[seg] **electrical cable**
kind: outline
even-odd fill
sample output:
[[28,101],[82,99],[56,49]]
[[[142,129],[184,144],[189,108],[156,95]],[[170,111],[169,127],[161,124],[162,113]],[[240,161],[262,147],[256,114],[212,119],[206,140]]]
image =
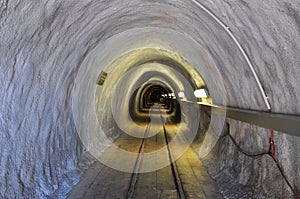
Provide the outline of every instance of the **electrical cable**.
[[[253,74],[258,85],[264,100],[269,112],[271,112],[271,106],[269,102],[268,98],[264,89],[251,61],[250,61],[249,57],[244,49],[233,33],[231,31],[227,25],[219,19],[216,15],[203,5],[199,2],[195,0],[192,0],[192,1],[213,18],[227,33],[233,40],[243,55],[252,73]],[[300,196],[290,184],[283,172],[283,170],[280,166],[275,156],[274,134],[273,130],[270,130],[270,136],[269,140],[270,144],[269,153],[268,153],[272,158],[276,164],[286,182],[289,186],[297,198],[298,199],[300,199]],[[264,155],[266,155],[266,153],[254,154],[250,154],[242,150],[230,134],[229,135],[234,144],[236,145],[240,152],[241,152],[247,156],[252,157],[258,157]]]
[[[280,172],[286,183],[289,187],[297,199],[300,199],[300,195],[292,186],[284,173],[283,168],[280,166],[278,161],[275,156],[275,151],[274,136],[274,132],[271,128],[270,132],[270,136],[269,141],[270,145],[269,150],[269,155],[270,155],[277,166]],[[272,112],[272,110],[273,109],[269,108],[268,112]]]
[[292,186],[288,180],[285,174],[284,173],[283,168],[279,165],[278,161],[275,156],[274,156],[270,154],[270,155],[274,161],[278,168],[282,176],[289,187],[297,199],[300,199],[300,195],[299,194]]
[[284,180],[291,190],[297,199],[300,199],[300,195],[292,186],[284,173],[283,169],[280,165],[278,161],[275,156],[275,148],[273,138],[274,133],[273,130],[270,130],[270,147],[269,152],[265,152],[254,154],[249,153],[242,149],[230,133],[227,134],[230,138],[235,146],[237,147],[238,151],[239,151],[245,155],[249,157],[255,158],[264,156],[265,155],[270,155],[280,172]]
[[240,152],[249,157],[260,157],[264,155],[268,155],[270,153],[268,152],[263,152],[255,154],[254,153],[252,154],[243,150],[238,144],[231,134],[229,132],[228,135],[232,141],[233,143],[237,148]]

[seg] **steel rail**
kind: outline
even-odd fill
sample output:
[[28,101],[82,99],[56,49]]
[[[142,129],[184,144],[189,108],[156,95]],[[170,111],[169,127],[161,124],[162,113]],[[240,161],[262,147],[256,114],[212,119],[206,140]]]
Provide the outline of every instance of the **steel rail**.
[[129,186],[127,192],[126,199],[133,199],[134,197],[135,191],[137,184],[139,176],[139,174],[142,158],[142,152],[145,146],[145,138],[147,138],[149,134],[150,125],[150,121],[147,125],[145,132],[144,137],[142,140],[141,145],[140,145],[137,157],[133,170],[130,181]]
[[163,118],[160,109],[160,115],[162,123],[164,134],[166,145],[167,147],[170,164],[171,169],[175,186],[176,187],[179,199],[184,199],[186,198],[185,195],[182,183],[180,179],[180,178],[175,160],[173,156],[172,150],[170,146],[167,132],[165,126]]
[[[130,181],[129,186],[127,190],[126,199],[131,199],[135,198],[135,193],[138,181],[139,180],[140,170],[142,159],[142,154],[145,147],[145,141],[149,134],[150,127],[151,123],[149,122],[146,128],[145,133],[140,145],[137,157],[133,170]],[[167,132],[165,128],[165,123],[164,125],[161,112],[159,109],[163,128],[163,131],[167,148],[171,171],[173,176],[175,187],[176,187],[179,199],[185,199],[185,196],[182,184],[179,175],[174,159],[169,143]]]

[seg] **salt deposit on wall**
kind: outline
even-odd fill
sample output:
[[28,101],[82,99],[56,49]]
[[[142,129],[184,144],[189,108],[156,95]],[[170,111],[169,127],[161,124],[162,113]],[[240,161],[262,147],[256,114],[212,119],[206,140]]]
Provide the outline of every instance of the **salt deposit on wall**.
[[[207,73],[198,72],[207,80],[209,76],[216,77],[215,71],[220,72],[222,79],[214,79],[218,82],[224,82],[226,105],[265,111],[265,105],[252,75],[243,57],[231,39],[218,24],[191,1],[150,1],[146,0],[118,1],[113,0],[105,1],[88,0],[84,1],[73,1],[1,0],[0,5],[0,95],[1,99],[0,108],[0,172],[0,197],[44,198],[52,196],[64,195],[74,183],[78,182],[78,174],[91,160],[87,159],[79,137],[74,117],[81,107],[88,108],[91,104],[78,104],[78,109],[71,104],[77,100],[73,88],[85,89],[84,85],[76,83],[75,79],[83,79],[84,61],[96,47],[104,43],[112,36],[130,29],[152,27],[170,29],[192,39],[208,53],[213,64]],[[297,83],[299,78],[299,14],[300,6],[297,0],[239,1],[199,1],[209,8],[228,25],[244,47],[253,62],[270,100],[274,112],[299,114],[300,89]],[[222,169],[238,176],[237,181],[243,184],[254,184],[261,189],[257,191],[268,196],[291,196],[282,179],[276,177],[278,173],[275,167],[268,158],[253,161],[242,156],[229,144],[225,143],[223,153],[217,155],[223,159],[216,166],[216,172]],[[299,148],[299,139],[277,133],[276,138],[278,158],[283,161],[284,168],[293,184],[299,185],[300,158],[297,152]],[[236,136],[246,149],[259,150],[261,146],[266,146],[268,131],[229,120],[231,133]],[[224,100],[215,97],[215,103],[223,104]],[[94,97],[96,91],[91,90],[91,96],[84,97]],[[190,51],[191,57],[198,53]],[[88,130],[95,126],[86,126]],[[189,62],[188,52],[185,57]],[[104,138],[103,147],[107,144]]]

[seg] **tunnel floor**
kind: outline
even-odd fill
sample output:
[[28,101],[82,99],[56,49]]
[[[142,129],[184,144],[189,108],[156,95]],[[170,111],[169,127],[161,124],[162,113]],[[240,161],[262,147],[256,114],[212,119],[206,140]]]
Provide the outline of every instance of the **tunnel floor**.
[[[217,199],[222,197],[218,190],[217,184],[210,178],[196,153],[197,143],[194,142],[184,153],[183,155],[172,164],[161,169],[155,171],[143,173],[131,172],[133,173],[119,171],[111,168],[99,162],[97,162],[90,167],[81,178],[81,180],[68,195],[68,199],[85,198],[160,198],[212,198]],[[138,153],[139,151],[145,153],[160,149],[166,146],[165,135],[171,141],[176,129],[176,125],[166,125],[164,130],[162,130],[154,136],[147,138],[142,144],[142,139],[135,138],[124,133],[113,143],[122,149],[133,152]],[[109,149],[105,152],[111,161],[120,158],[116,153],[112,153]],[[163,153],[159,153],[166,158],[170,158],[167,150]],[[141,165],[146,164],[141,157],[139,164]],[[133,172],[136,168],[132,168]]]

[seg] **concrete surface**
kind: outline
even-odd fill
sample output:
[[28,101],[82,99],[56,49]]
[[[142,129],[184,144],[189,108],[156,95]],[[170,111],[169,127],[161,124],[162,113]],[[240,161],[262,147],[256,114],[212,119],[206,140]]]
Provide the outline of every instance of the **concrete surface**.
[[[109,199],[114,198],[126,198],[132,173],[117,171],[97,162],[88,169],[82,177],[80,181],[68,195],[68,199],[93,198],[105,198]],[[186,198],[216,199],[223,198],[219,192],[217,184],[209,177],[204,166],[203,166],[196,153],[192,148],[188,148],[186,152],[175,162],[179,177],[183,187],[184,193]],[[174,181],[171,166],[168,166],[153,172],[140,173],[134,190],[133,198],[141,199],[158,198],[164,199],[167,198],[179,198]],[[122,147],[125,150],[134,152],[138,152],[142,140],[134,138],[123,133],[116,141],[115,144]],[[142,152],[144,153],[148,153],[164,146],[165,144],[165,140],[163,132],[161,132],[153,137],[146,139],[145,145]],[[174,127],[167,127],[167,131],[171,139]],[[119,158],[117,154],[113,153],[109,153],[112,159]],[[165,153],[161,154],[165,158],[169,158],[166,150]],[[141,167],[145,164],[142,156]],[[152,161],[156,161],[154,158]],[[132,171],[134,166],[132,165]]]

